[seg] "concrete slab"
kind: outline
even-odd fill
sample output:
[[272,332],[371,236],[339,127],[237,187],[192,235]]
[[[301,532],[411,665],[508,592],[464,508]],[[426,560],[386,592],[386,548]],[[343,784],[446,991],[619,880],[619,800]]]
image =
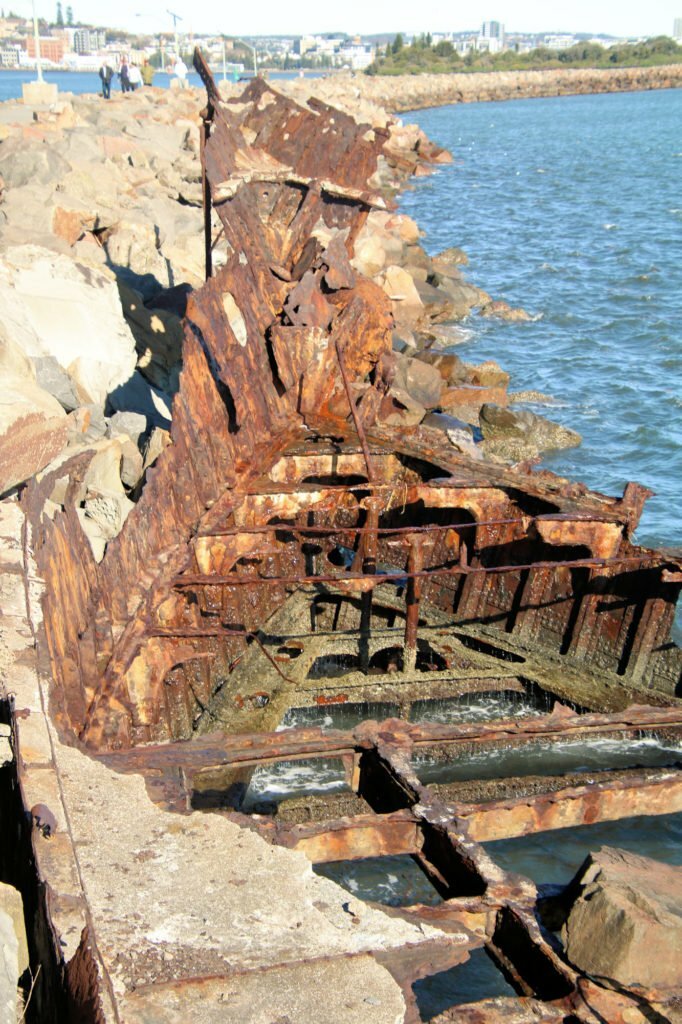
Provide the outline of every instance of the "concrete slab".
[[123,1018],[141,1024],[184,1024],[190,1018],[194,1024],[271,1024],[276,1021],[300,1024],[399,1024],[403,1019],[405,1005],[403,997],[389,973],[369,955],[347,959],[323,960],[218,979],[206,979],[180,986],[170,985],[138,990],[123,1000],[121,1007]]
[[[261,837],[220,816],[196,812],[186,817],[162,811],[150,802],[141,776],[119,776],[74,748],[58,747],[55,755],[86,898],[95,927],[97,946],[118,997],[142,986],[311,960],[388,949],[444,936],[440,930],[395,919],[353,898],[335,884],[315,875],[305,855],[268,845]],[[454,935],[452,942],[466,941]]]

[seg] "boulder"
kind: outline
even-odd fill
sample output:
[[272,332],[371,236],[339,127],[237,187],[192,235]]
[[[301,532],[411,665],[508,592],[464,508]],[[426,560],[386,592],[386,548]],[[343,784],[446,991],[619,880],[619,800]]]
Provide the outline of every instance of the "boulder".
[[416,325],[424,313],[424,308],[418,291],[413,279],[405,269],[396,265],[389,265],[378,279],[380,285],[391,300],[392,312],[397,327],[410,329]]
[[116,412],[108,419],[106,431],[107,436],[112,438],[116,437],[125,436],[133,440],[135,444],[139,444],[142,437],[146,434],[148,429],[147,418],[144,414],[138,412],[126,411]]
[[[38,480],[44,479],[48,474],[55,473],[55,482],[48,499],[60,505],[64,504],[70,479],[68,464],[75,456],[87,456],[79,472],[78,486],[72,493],[77,506],[99,498],[125,498],[123,475],[135,476],[134,484],[138,481],[142,471],[142,455],[129,437],[101,438],[100,439],[67,448],[38,474]],[[61,467],[65,467],[62,476],[57,475]],[[123,470],[126,459],[129,465]]]
[[143,465],[145,472],[148,467],[153,465],[162,452],[171,442],[170,434],[168,431],[155,427],[150,436],[144,451],[144,460]]
[[419,359],[437,369],[443,381],[452,384],[469,380],[467,365],[457,356],[453,354],[446,354],[434,349],[429,349],[419,353]]
[[663,864],[652,859],[614,848],[603,847],[600,851],[589,855],[569,888],[577,892],[561,932],[568,959],[581,971],[623,986],[640,986],[646,989],[674,988],[680,985],[680,956],[682,949],[682,867]]
[[174,283],[167,261],[160,253],[158,234],[154,225],[142,220],[131,220],[121,219],[112,229],[106,240],[106,250],[109,261],[117,276],[125,283],[137,290],[147,300]]
[[486,455],[505,462],[518,462],[532,458],[543,452],[579,446],[582,439],[578,433],[526,410],[516,412],[494,403],[482,405],[480,412],[480,424],[484,439]]
[[81,405],[74,381],[58,362],[54,356],[37,356],[32,359],[37,384],[55,398],[66,411],[72,411]]
[[418,425],[422,420],[426,412],[423,406],[414,399],[407,391],[395,386],[391,386],[382,402],[378,418],[382,424],[405,427]]
[[435,278],[438,287],[448,295],[451,305],[450,318],[456,320],[465,318],[470,313],[472,309],[489,301],[490,297],[486,293],[467,282],[439,274]]
[[418,359],[396,353],[396,369],[394,379],[394,385],[408,392],[412,398],[426,409],[438,406],[443,385],[443,381],[438,369]]
[[467,265],[469,261],[468,257],[464,251],[457,247],[451,247],[442,251],[432,258],[435,266],[437,270],[440,265],[445,268],[454,266]]
[[12,377],[16,377],[35,381],[36,375],[34,364],[19,345],[10,338],[2,324],[0,324],[0,371],[3,380]]
[[531,315],[521,308],[515,308],[511,306],[503,300],[495,300],[481,305],[480,314],[485,317],[501,319],[510,322],[525,322],[533,320]]
[[102,404],[111,390],[131,376],[136,362],[134,340],[123,318],[117,290],[111,275],[36,246],[27,245],[8,250],[0,259],[0,298],[6,331],[25,354],[33,358],[53,357],[71,379],[80,403]]
[[446,411],[469,423],[478,425],[480,409],[487,403],[496,403],[501,406],[506,403],[506,391],[502,388],[487,388],[469,384],[459,383],[459,384],[445,388],[441,395],[440,407],[442,411]]
[[368,277],[373,278],[382,271],[386,263],[386,253],[378,237],[371,235],[367,235],[356,241],[354,257],[350,262],[354,269]]
[[4,142],[0,156],[0,172],[7,187],[16,188],[26,185],[45,185],[59,180],[69,169],[68,164],[52,145],[27,145],[19,135]]
[[422,422],[422,427],[440,431],[457,450],[479,461],[483,456],[481,449],[477,446],[474,436],[474,428],[469,424],[449,414],[430,412]]

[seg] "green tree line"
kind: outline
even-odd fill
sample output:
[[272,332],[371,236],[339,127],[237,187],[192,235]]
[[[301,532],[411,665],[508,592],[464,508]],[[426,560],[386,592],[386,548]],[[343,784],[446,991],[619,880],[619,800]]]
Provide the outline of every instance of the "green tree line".
[[451,42],[443,41],[433,44],[432,37],[427,33],[415,38],[410,45],[405,45],[403,35],[399,33],[395,38],[366,70],[369,75],[384,75],[478,71],[537,69],[571,67],[611,68],[615,66],[652,66],[682,61],[682,47],[669,37],[661,36],[635,43],[623,43],[607,48],[592,42],[579,42],[568,48],[559,50],[540,47],[525,53],[508,50],[499,53],[471,50],[463,56],[458,53]]

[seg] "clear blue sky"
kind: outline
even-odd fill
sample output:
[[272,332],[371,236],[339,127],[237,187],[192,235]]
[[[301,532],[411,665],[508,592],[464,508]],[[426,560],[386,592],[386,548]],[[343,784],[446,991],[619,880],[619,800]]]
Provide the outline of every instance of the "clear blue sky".
[[[147,33],[172,30],[172,20],[168,13],[168,6],[184,19],[178,25],[183,32],[224,32],[231,35],[304,34],[339,30],[350,33],[457,31],[478,27],[483,20],[500,20],[509,31],[556,31],[605,33],[618,36],[672,34],[674,17],[682,17],[682,0],[647,0],[635,3],[622,0],[572,0],[563,7],[548,4],[546,0],[486,0],[485,6],[454,3],[450,0],[433,0],[427,5],[410,0],[350,0],[322,3],[318,0],[259,0],[253,3],[232,3],[228,0],[162,0],[157,4],[148,0],[120,0],[113,4],[95,0],[62,0],[64,10],[70,1],[76,20]],[[35,0],[38,15],[54,19],[57,0]],[[21,14],[31,15],[30,0],[7,0],[7,6]]]

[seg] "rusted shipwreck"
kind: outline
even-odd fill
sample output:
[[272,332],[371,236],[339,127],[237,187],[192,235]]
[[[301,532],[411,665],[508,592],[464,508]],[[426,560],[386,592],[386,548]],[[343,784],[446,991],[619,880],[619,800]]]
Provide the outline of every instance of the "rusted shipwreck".
[[[240,816],[253,771],[280,761],[335,759],[342,764],[348,788],[338,794],[302,797],[239,819],[271,842],[303,850],[315,864],[401,853],[413,856],[443,901],[391,912],[469,932],[469,946],[405,950],[384,962],[403,986],[409,1013],[417,1020],[411,984],[485,945],[523,999],[485,1002],[457,1009],[457,1021],[624,1020],[629,999],[579,975],[538,920],[535,888],[498,868],[481,842],[620,817],[663,814],[682,809],[682,780],[669,766],[548,775],[426,784],[418,776],[419,755],[454,761],[460,752],[632,734],[680,739],[682,655],[669,636],[682,579],[680,559],[631,541],[648,491],[630,483],[621,498],[609,498],[550,474],[481,463],[442,445],[442,435],[425,427],[390,427],[392,354],[390,302],[383,290],[351,268],[354,241],[370,210],[386,202],[367,186],[388,137],[319,102],[302,109],[257,79],[237,102],[222,102],[205,65],[196,57],[208,94],[202,137],[208,281],[188,302],[180,389],[173,404],[172,444],[160,455],[124,528],[97,565],[75,515],[78,464],[68,466],[73,492],[52,522],[41,511],[55,479],[30,486],[24,497],[37,564],[46,584],[44,631],[53,676],[51,713],[62,735],[120,772],[143,773],[151,801],[180,813],[199,808]],[[533,717],[445,725],[416,720],[415,705],[474,693],[516,695],[544,712]],[[356,709],[361,723],[345,730],[309,726],[276,731],[288,711],[341,705]],[[213,270],[213,255],[222,248],[223,264]]]

